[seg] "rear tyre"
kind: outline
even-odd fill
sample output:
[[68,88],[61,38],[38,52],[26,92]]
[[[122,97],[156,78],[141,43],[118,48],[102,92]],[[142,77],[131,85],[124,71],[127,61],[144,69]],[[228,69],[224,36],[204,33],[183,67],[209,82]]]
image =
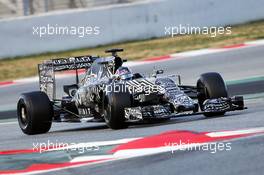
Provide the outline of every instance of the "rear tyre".
[[17,110],[18,122],[21,129],[24,133],[29,135],[45,133],[49,131],[51,127],[52,122],[52,118],[54,114],[53,109],[52,103],[50,101],[48,97],[44,92],[37,91],[35,92],[25,93],[20,96],[17,106]]
[[[203,106],[203,102],[207,99],[211,99],[223,97],[228,97],[228,95],[225,83],[223,79],[219,73],[213,72],[209,72],[211,73],[206,73],[202,74],[197,82],[198,94],[198,102],[202,111],[204,110]],[[203,114],[207,117],[210,117],[223,115],[226,113],[224,112],[213,112],[209,113],[205,113]]]
[[[105,98],[104,107],[104,118],[107,125],[109,127],[112,129],[122,129],[127,127],[128,126],[126,122],[125,121],[125,110],[124,112],[125,107],[130,107],[131,105],[131,97],[129,92],[125,91],[125,92],[121,90],[122,91],[112,91],[107,94]],[[123,85],[119,85],[119,89],[125,86],[123,86]],[[117,88],[115,87],[111,86],[114,88]]]

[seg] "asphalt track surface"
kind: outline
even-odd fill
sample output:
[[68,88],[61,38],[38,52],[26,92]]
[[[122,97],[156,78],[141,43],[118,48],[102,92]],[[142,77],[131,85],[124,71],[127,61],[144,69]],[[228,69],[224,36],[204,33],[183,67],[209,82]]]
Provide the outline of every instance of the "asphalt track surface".
[[[112,140],[126,138],[143,137],[171,130],[210,131],[215,131],[230,130],[260,127],[264,127],[264,98],[246,100],[247,110],[241,111],[231,112],[224,116],[215,118],[206,118],[201,115],[176,118],[166,122],[151,124],[137,124],[123,130],[113,130],[109,129],[102,123],[54,123],[50,132],[46,134],[31,136],[24,135],[20,130],[16,121],[0,123],[0,150],[32,148],[32,143],[52,141],[68,142],[73,143]],[[213,154],[207,151],[187,151],[177,152],[173,154],[171,152],[148,156],[108,162],[100,164],[62,170],[55,172],[49,174],[137,174],[231,174],[262,174],[264,171],[264,160],[263,156],[264,150],[264,135],[244,138],[232,141],[232,150],[220,152]],[[164,68],[167,74],[181,74],[183,78],[183,83],[190,84],[195,84],[199,74],[206,72],[213,71],[221,73],[225,80],[233,80],[260,76],[264,75],[264,65],[263,46],[259,46],[218,53],[199,56],[181,59],[175,59],[163,62],[156,63],[156,67]],[[6,87],[0,88],[0,94],[1,98],[0,105],[3,109],[14,107],[16,100],[21,92],[37,90],[37,84],[32,83],[23,85]],[[134,71],[145,72],[150,72],[155,64],[141,65],[133,68]],[[261,88],[254,89],[255,86],[249,88],[251,93],[260,92],[263,86],[262,82],[257,82]],[[69,83],[69,79],[59,80],[59,84],[65,83]],[[236,86],[233,90],[234,95],[238,90]]]

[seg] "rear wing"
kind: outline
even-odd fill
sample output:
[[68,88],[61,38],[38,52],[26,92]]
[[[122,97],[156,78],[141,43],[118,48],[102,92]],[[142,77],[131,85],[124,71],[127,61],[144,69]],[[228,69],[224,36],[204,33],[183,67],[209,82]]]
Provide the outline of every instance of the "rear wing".
[[62,58],[54,59],[46,61],[43,63],[38,65],[39,83],[40,91],[42,91],[46,93],[50,99],[50,100],[54,100],[56,97],[56,87],[55,74],[56,72],[72,70],[76,70],[76,83],[77,85],[79,81],[78,78],[78,69],[89,69],[91,65],[98,57],[88,56],[77,56],[79,57]]

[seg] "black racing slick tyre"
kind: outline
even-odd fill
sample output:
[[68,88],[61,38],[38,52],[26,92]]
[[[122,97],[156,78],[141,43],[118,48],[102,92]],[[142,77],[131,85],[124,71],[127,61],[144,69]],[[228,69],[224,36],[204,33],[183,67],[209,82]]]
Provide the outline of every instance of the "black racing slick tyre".
[[[202,74],[197,82],[198,98],[198,102],[202,111],[203,111],[203,102],[207,99],[211,99],[223,97],[228,97],[227,89],[224,81],[220,74],[215,72],[208,72],[210,73],[206,73]],[[204,114],[206,117],[210,117],[223,115],[226,113],[224,112],[212,112],[208,113],[204,113]]]
[[[121,91],[116,92],[112,91],[113,92],[109,92],[105,97],[104,108],[104,118],[106,123],[109,128],[114,129],[122,129],[127,127],[128,126],[126,122],[125,121],[125,113],[124,109],[131,106],[131,97],[129,92],[125,92]],[[121,84],[120,87],[122,86]]]
[[51,127],[53,115],[54,115],[53,108],[52,104],[48,97],[44,92],[37,91],[35,92],[25,93],[20,96],[17,106],[17,110],[18,122],[21,129],[24,133],[29,135],[40,134],[45,133],[49,131]]

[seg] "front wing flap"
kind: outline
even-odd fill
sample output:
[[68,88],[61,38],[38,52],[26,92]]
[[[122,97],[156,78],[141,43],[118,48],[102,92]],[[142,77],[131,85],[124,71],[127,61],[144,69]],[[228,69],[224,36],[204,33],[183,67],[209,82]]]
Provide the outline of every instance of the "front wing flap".
[[213,99],[209,99],[205,101],[204,100],[203,107],[203,111],[206,112],[224,112],[237,110],[241,110],[245,109],[244,104],[243,96],[234,96],[236,97],[228,98],[225,97],[221,98]]

